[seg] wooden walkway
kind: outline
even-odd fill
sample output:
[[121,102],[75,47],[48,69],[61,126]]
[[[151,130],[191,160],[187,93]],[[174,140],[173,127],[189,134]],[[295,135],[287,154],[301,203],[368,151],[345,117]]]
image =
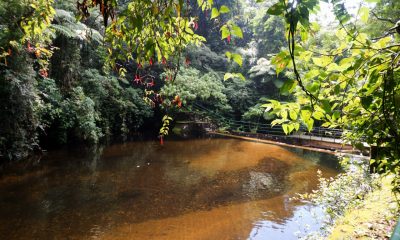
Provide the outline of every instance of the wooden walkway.
[[[337,147],[334,151],[332,150],[315,147],[298,145],[286,143],[283,142],[266,139],[262,139],[254,137],[235,135],[235,134],[212,131],[207,134],[227,137],[240,139],[244,140],[249,141],[264,143],[277,145],[286,147],[302,149],[320,152],[337,155],[349,153],[360,153],[356,151],[351,149],[349,149],[348,145],[346,148],[342,147]],[[341,143],[338,143],[338,139],[333,140],[332,138],[328,141],[333,143],[335,141],[336,144],[341,145]],[[304,140],[308,140],[310,136],[305,137],[309,137]],[[318,138],[318,141],[320,141],[320,138]]]

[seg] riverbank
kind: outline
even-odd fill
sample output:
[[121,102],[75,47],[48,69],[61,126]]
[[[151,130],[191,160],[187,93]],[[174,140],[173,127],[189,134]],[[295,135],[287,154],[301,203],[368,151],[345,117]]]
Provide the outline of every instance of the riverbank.
[[329,240],[348,239],[388,239],[393,232],[399,213],[399,207],[392,189],[391,183],[393,176],[391,177],[385,177],[381,179],[381,187],[374,190],[366,195],[364,201],[359,205],[351,209],[347,210],[343,216],[337,219],[332,231],[328,238]]

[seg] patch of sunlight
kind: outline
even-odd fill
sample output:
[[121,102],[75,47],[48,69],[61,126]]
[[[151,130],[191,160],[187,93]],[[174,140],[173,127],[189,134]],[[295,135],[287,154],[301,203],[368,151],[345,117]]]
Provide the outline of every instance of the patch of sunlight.
[[390,237],[396,222],[399,210],[395,197],[391,190],[391,182],[394,176],[388,176],[383,178],[382,179],[382,187],[368,194],[362,204],[354,209],[348,210],[343,217],[338,219],[331,234],[328,238],[333,240],[344,239],[384,239]]

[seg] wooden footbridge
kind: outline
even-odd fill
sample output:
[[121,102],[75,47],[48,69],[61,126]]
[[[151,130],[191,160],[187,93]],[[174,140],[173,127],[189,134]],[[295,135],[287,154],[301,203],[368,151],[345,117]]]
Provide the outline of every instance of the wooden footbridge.
[[[247,121],[239,121],[232,118],[227,118],[219,115],[199,104],[192,104],[195,112],[201,113],[212,119],[210,120],[216,123],[220,128],[205,127],[206,131],[211,134],[229,137],[239,137],[246,140],[261,141],[265,141],[276,144],[303,148],[307,149],[318,150],[333,152],[342,152],[359,153],[359,151],[355,151],[352,146],[343,142],[341,138],[343,133],[342,129],[336,129],[319,127],[315,127],[309,132],[305,126],[301,126],[298,131],[294,132],[289,135],[285,134],[281,126],[264,123]],[[203,124],[208,121],[202,121]]]

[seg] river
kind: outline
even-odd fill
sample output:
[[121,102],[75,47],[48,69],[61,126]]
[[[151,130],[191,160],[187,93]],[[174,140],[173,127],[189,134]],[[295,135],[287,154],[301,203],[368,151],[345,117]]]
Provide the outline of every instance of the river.
[[317,171],[321,170],[324,177],[335,176],[339,171],[336,157],[328,154],[286,148],[274,145],[233,139],[167,140],[163,146],[154,141],[132,142],[108,146],[88,152],[81,149],[50,151],[39,160],[27,163],[18,163],[4,167],[0,172],[0,239],[189,239],[297,239],[295,233],[305,229],[316,230],[321,224],[312,217],[311,212],[319,213],[319,207],[291,199],[297,193],[305,193],[317,188],[318,182]]

